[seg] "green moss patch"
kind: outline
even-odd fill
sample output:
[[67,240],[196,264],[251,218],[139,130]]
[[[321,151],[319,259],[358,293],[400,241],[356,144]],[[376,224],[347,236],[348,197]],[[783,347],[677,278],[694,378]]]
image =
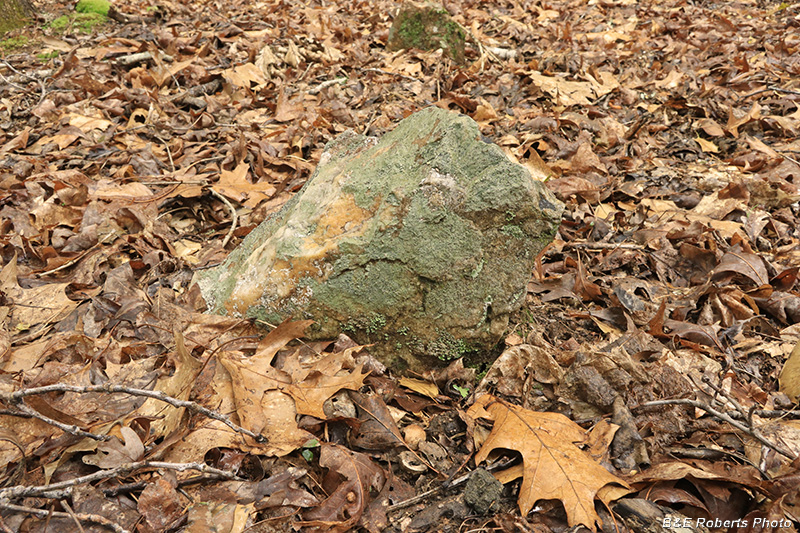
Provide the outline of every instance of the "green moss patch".
[[106,16],[96,13],[76,13],[74,14],[66,15],[59,17],[51,22],[48,26],[53,30],[60,33],[64,33],[72,31],[78,31],[84,33],[90,33],[95,27],[104,23],[108,20]]
[[105,16],[107,16],[111,4],[106,0],[79,0],[75,8],[78,13],[93,13]]
[[435,50],[441,48],[452,58],[458,62],[463,62],[465,58],[465,44],[466,34],[462,27],[451,19],[450,15],[441,6],[433,5],[422,7],[410,5],[402,8],[395,19],[389,34],[388,49],[393,50],[416,48],[424,50]]
[[0,41],[0,49],[7,51],[14,50],[26,46],[29,42],[29,37],[21,35],[14,37],[10,38]]
[[44,52],[36,54],[36,59],[42,62],[46,62],[52,59],[57,58],[60,54],[60,52],[56,50],[53,50],[49,52]]

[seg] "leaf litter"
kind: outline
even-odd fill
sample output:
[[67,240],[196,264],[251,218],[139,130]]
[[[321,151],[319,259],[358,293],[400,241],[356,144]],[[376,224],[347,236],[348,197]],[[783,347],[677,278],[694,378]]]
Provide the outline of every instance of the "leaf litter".
[[[719,3],[560,0],[546,4],[449,2],[446,9],[471,35],[464,66],[454,65],[441,51],[385,50],[394,5],[383,3],[115,4],[108,21],[90,33],[46,27],[22,29],[34,46],[0,51],[0,404],[0,518],[9,530],[222,531],[402,531],[636,529],[614,503],[640,497],[695,517],[737,519],[798,520],[797,461],[800,439],[793,403],[800,395],[798,253],[800,96],[796,4],[742,1]],[[313,172],[325,143],[347,129],[378,136],[427,104],[471,115],[485,136],[526,167],[568,205],[558,236],[537,260],[526,300],[492,368],[469,369],[456,365],[421,376],[396,376],[344,336],[329,343],[299,343],[307,323],[263,324],[206,315],[191,282],[194,270],[215,265],[255,226],[292,196]],[[484,465],[506,486],[491,514],[478,516],[460,498],[468,473]],[[48,4],[47,20],[72,8]]]

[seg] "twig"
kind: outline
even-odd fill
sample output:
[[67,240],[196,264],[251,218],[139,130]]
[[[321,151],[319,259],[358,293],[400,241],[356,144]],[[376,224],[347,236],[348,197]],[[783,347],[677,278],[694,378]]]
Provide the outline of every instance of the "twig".
[[171,172],[174,174],[176,170],[175,164],[172,156],[171,151],[167,142],[157,134],[154,134],[155,137],[161,141],[164,146],[168,156],[170,162],[171,168]]
[[434,495],[446,489],[458,486],[466,482],[472,474],[472,472],[461,476],[448,485],[442,485],[413,497],[389,506],[386,510],[387,513],[408,507],[424,500],[430,496]]
[[77,386],[59,383],[51,385],[20,390],[9,394],[0,392],[0,400],[7,401],[15,404],[20,403],[23,398],[27,396],[44,394],[52,392],[70,392],[82,394],[89,393],[122,393],[156,399],[177,407],[188,409],[193,412],[201,414],[209,418],[220,421],[235,431],[253,438],[256,442],[263,443],[267,442],[266,437],[235,424],[222,414],[204,407],[192,401],[182,400],[172,397],[160,391],[145,390],[109,384],[82,386]]
[[411,81],[417,81],[421,82],[421,80],[417,78],[399,73],[388,71],[382,69],[374,68],[358,68],[362,71],[374,72],[383,74],[388,75],[395,76]]
[[[800,419],[800,411],[794,410],[773,410],[755,409],[752,414],[761,418],[775,418],[796,419]],[[739,417],[735,413],[731,416],[738,419]]]
[[336,84],[344,85],[348,79],[345,77],[325,81],[307,91],[308,93],[313,95],[318,93],[326,88]]
[[157,186],[176,185],[206,185],[208,182],[198,180],[192,181],[188,180],[186,181],[178,180],[180,181],[171,180],[173,181],[165,180],[159,181],[149,181],[139,182],[145,185]]
[[51,511],[24,506],[16,505],[0,501],[0,508],[17,512],[31,514],[43,518],[51,517],[73,519],[83,522],[88,522],[98,524],[108,528],[117,533],[130,533],[126,529],[101,515],[81,513],[68,513],[57,511]]
[[226,246],[232,237],[237,225],[238,221],[238,216],[235,209],[228,199],[218,192],[212,188],[210,188],[210,192],[216,197],[222,201],[230,211],[232,220],[231,222],[231,226],[227,234],[222,243],[222,249]]
[[670,405],[688,405],[705,411],[723,421],[731,425],[735,428],[753,437],[765,446],[793,461],[797,459],[797,455],[777,444],[771,442],[762,435],[754,428],[750,428],[739,422],[729,415],[718,410],[701,401],[689,399],[670,399],[668,400],[659,400],[647,402],[638,405],[631,408],[631,410]]
[[63,423],[50,418],[33,409],[27,405],[20,398],[15,400],[10,400],[22,413],[29,416],[40,420],[48,424],[56,427],[67,433],[99,441],[108,441],[111,437],[107,435],[99,435],[88,432],[76,426]]
[[[116,62],[121,66],[126,67],[131,66],[140,62],[148,60],[155,59],[152,53],[148,51],[117,57]],[[173,62],[173,57],[166,54],[162,54],[160,58],[162,61]]]
[[757,90],[738,97],[736,101],[737,103],[742,100],[767,92],[778,92],[787,94],[800,95],[800,91],[797,91],[789,89],[783,89],[779,87],[775,86],[767,86],[767,88]]
[[178,94],[169,97],[169,102],[179,102],[187,98],[195,98],[203,95],[212,94],[218,91],[222,86],[222,82],[218,77],[208,82],[194,86]]
[[566,242],[563,247],[594,250],[615,249],[638,250],[645,250],[644,246],[638,244],[626,243],[588,242],[574,242],[576,243]]
[[[445,483],[435,488],[413,497],[390,506],[386,508],[387,513],[413,505],[424,500],[428,497],[437,493],[460,485],[464,483],[473,475],[475,471],[471,471],[455,479],[449,483]],[[490,472],[498,470],[504,470],[518,460],[513,459],[510,461],[500,461],[484,469]]]
[[787,94],[800,95],[800,91],[793,90],[789,89],[785,89],[775,86],[768,86],[768,89],[774,91],[783,93]]
[[[114,497],[122,493],[127,493],[145,489],[149,482],[141,481],[137,482],[123,484],[110,488],[100,489],[105,497]],[[178,480],[177,487],[183,487],[208,481],[215,481],[226,478],[215,475],[200,475],[189,478]]]
[[43,277],[60,271],[70,267],[75,264],[81,260],[100,245],[100,243],[97,243],[92,246],[74,258],[59,266],[47,271],[41,273],[35,274],[37,278],[38,277]]
[[85,533],[85,530],[81,524],[81,522],[69,505],[66,501],[62,501],[61,504],[66,510],[68,514],[72,517],[80,533]]
[[39,105],[44,99],[46,95],[46,87],[44,83],[39,79],[29,75],[30,74],[23,73],[15,69],[11,64],[4,60],[1,61],[11,70],[18,74],[38,83],[41,89],[41,93],[39,101],[36,105],[30,107],[35,107]]
[[18,498],[35,497],[51,494],[55,491],[61,490],[96,481],[117,477],[143,468],[173,470],[179,472],[191,470],[198,471],[205,474],[213,474],[229,480],[241,480],[235,473],[211,467],[203,463],[173,463],[153,461],[139,461],[120,465],[115,468],[103,470],[87,475],[60,482],[39,486],[17,486],[0,489],[0,502]]
[[517,50],[513,49],[509,49],[497,47],[492,47],[486,46],[485,49],[493,54],[500,59],[507,60],[516,59],[517,55]]
[[702,382],[707,385],[711,388],[718,394],[724,397],[727,401],[731,403],[741,416],[746,417],[747,413],[738,401],[720,387],[715,384],[711,382],[710,376],[702,376]]

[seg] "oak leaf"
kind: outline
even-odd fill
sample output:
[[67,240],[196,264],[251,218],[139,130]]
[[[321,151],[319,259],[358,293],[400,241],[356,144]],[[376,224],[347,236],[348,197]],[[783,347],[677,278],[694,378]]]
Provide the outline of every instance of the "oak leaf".
[[278,456],[286,455],[315,436],[298,427],[296,420],[298,414],[305,414],[324,419],[323,403],[342,389],[359,390],[368,372],[362,372],[362,365],[354,363],[352,355],[359,347],[332,354],[326,354],[315,360],[302,361],[298,350],[275,363],[275,355],[292,340],[301,337],[305,329],[313,321],[285,321],[261,341],[255,354],[248,358],[233,352],[224,352],[219,355],[219,360],[231,377],[231,383],[237,415],[242,426],[267,437],[270,443],[260,453]]
[[494,426],[489,436],[475,457],[476,463],[481,463],[494,449],[503,448],[518,451],[522,456],[522,481],[518,502],[522,515],[526,516],[538,500],[558,499],[564,504],[570,526],[582,525],[596,532],[596,524],[601,521],[594,508],[594,499],[612,500],[630,491],[617,487],[610,491],[603,488],[615,483],[627,488],[627,483],[609,472],[575,444],[585,441],[585,430],[561,414],[536,412],[508,404],[490,395],[484,395],[468,410],[467,415],[474,419],[483,418],[494,420]]

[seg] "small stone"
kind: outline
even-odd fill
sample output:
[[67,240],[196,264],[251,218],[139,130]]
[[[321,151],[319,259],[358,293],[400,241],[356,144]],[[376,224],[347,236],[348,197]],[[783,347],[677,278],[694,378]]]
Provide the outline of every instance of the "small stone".
[[480,515],[484,515],[494,508],[499,500],[504,486],[490,473],[484,469],[477,469],[472,474],[466,484],[464,491],[464,500],[467,505],[473,509],[476,514]]

